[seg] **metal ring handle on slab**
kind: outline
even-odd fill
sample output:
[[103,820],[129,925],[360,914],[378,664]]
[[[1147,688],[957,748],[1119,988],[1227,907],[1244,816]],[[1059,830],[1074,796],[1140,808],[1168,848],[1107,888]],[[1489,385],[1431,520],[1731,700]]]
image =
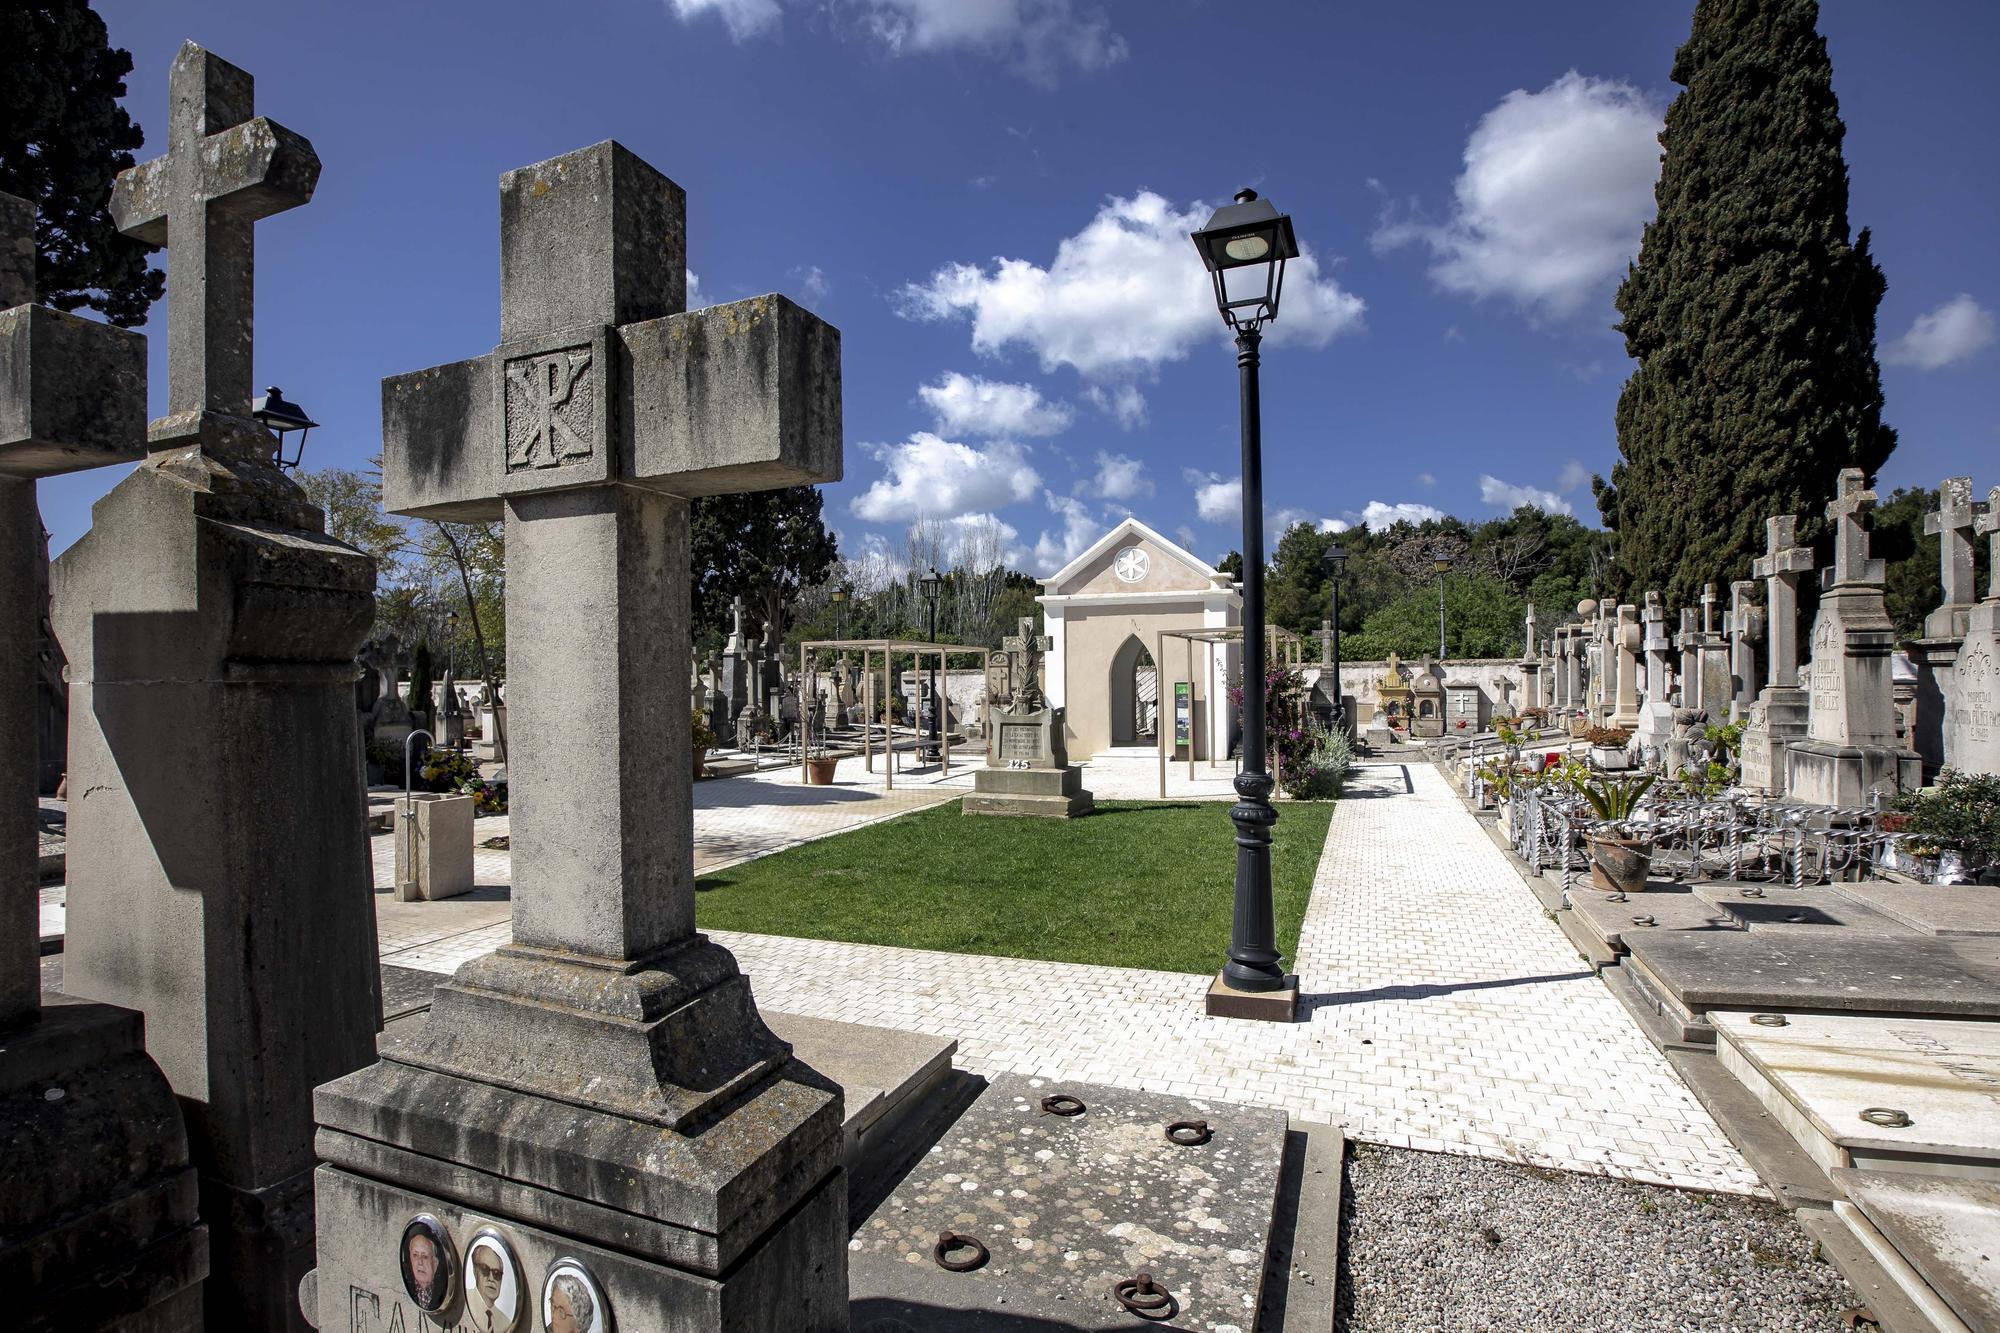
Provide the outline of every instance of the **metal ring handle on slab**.
[[1914,1122],[1907,1112],[1896,1108],[1872,1107],[1859,1112],[1860,1118],[1869,1123],[1883,1128],[1909,1128]]
[[1759,1013],[1750,1016],[1749,1022],[1755,1025],[1773,1028],[1789,1026],[1789,1021],[1783,1014]]
[[1177,1308],[1171,1294],[1156,1284],[1150,1272],[1140,1271],[1134,1277],[1115,1283],[1112,1290],[1115,1299],[1126,1310],[1147,1319],[1164,1319],[1172,1316]]
[[1068,1094],[1055,1094],[1043,1098],[1040,1104],[1043,1113],[1064,1117],[1074,1117],[1084,1113],[1087,1106],[1078,1098]]
[[1207,1122],[1200,1120],[1174,1122],[1165,1127],[1165,1136],[1169,1141],[1181,1146],[1202,1146],[1212,1139],[1212,1131]]
[[[951,1272],[970,1272],[982,1266],[991,1258],[987,1248],[976,1238],[948,1231],[940,1234],[933,1248],[933,1257],[938,1267]],[[946,1257],[955,1250],[971,1250],[970,1257],[958,1259]]]
[[1640,927],[1654,927],[1658,924],[1655,916],[1648,914],[1637,914],[1632,917],[1632,925]]

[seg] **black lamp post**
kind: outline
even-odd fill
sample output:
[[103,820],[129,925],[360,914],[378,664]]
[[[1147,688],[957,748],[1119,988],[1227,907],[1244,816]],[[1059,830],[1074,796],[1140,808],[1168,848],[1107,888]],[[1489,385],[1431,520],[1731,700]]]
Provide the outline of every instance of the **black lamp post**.
[[1264,558],[1260,412],[1258,370],[1262,326],[1277,316],[1285,262],[1299,253],[1290,218],[1248,189],[1237,192],[1234,203],[1220,208],[1192,238],[1211,277],[1219,313],[1235,335],[1240,386],[1243,538],[1244,712],[1243,768],[1233,783],[1239,799],[1231,809],[1237,847],[1232,928],[1228,959],[1208,999],[1209,1014],[1290,1020],[1296,1009],[1296,982],[1285,975],[1276,945],[1270,862],[1271,829],[1279,816],[1269,800],[1274,784],[1266,770]]
[[1329,573],[1330,598],[1333,720],[1337,730],[1344,730],[1344,695],[1340,683],[1340,629],[1338,605],[1339,582],[1347,560],[1347,555],[1339,545],[1335,544],[1324,553],[1323,562]]
[[459,614],[455,609],[451,609],[446,612],[447,632],[449,645],[448,654],[449,668],[456,679],[456,648],[459,618]]
[[[941,711],[938,698],[937,659],[933,654],[930,664],[930,716],[929,737],[922,755],[925,760],[935,762],[941,759]],[[919,587],[928,603],[928,641],[935,644],[937,602],[942,580],[933,566],[919,581]]]
[[[301,408],[285,399],[277,386],[267,387],[266,395],[253,400],[252,416],[273,433],[277,440],[276,461],[280,468],[293,469],[299,467],[309,430],[320,424],[311,420]],[[287,458],[285,445],[286,437],[293,432],[299,434],[296,449]]]
[[1444,589],[1445,575],[1451,570],[1451,562],[1445,555],[1443,546],[1434,548],[1434,568],[1437,575],[1439,615],[1439,636],[1438,659],[1441,665],[1446,658],[1446,619]]
[[829,597],[836,609],[837,621],[837,637],[844,640],[845,636],[845,621],[846,607],[849,600],[849,593],[844,585],[833,589]]

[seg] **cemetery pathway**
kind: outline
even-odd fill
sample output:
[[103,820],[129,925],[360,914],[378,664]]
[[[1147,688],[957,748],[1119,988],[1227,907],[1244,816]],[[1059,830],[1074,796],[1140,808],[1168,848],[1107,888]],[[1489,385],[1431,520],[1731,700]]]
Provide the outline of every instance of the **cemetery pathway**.
[[[1304,1022],[1278,1026],[1207,1018],[1202,1011],[1207,977],[715,932],[738,957],[762,1006],[797,1014],[920,1031],[958,1039],[958,1066],[980,1074],[1008,1072],[1279,1107],[1305,1120],[1343,1125],[1353,1138],[1405,1147],[1466,1153],[1664,1184],[1746,1194],[1761,1193],[1756,1176],[1610,992],[1592,974],[1441,775],[1426,764],[1360,766],[1332,822],[1298,947]],[[443,972],[507,939],[504,916],[495,926],[465,931],[384,960]],[[783,807],[738,804],[734,820],[782,819]]]

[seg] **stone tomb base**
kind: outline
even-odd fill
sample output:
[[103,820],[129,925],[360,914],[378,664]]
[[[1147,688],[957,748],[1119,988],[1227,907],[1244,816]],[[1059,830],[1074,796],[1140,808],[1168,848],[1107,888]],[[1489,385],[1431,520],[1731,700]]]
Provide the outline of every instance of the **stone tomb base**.
[[[1994,1088],[2000,1085],[2000,1024],[1975,1021],[1840,1014],[1788,1014],[1782,1026],[1758,1025],[1747,1011],[1715,1012],[1718,1057],[1823,1169],[1859,1168],[2000,1182],[2000,1115],[1995,1115]],[[1869,1112],[1883,1119],[1906,1118],[1909,1123],[1872,1123]]]
[[1921,785],[1922,760],[1913,752],[1874,746],[1843,746],[1814,741],[1798,741],[1785,749],[1785,796],[1788,801],[1850,809],[1870,807],[1874,796],[1917,790]]
[[1095,808],[1092,794],[1082,787],[1080,766],[1068,765],[1058,768],[1009,769],[989,766],[974,773],[975,791],[963,798],[962,809],[965,814],[1070,818],[1089,813]]
[[[1115,1303],[1112,1286],[1145,1270],[1172,1296],[1173,1309],[1153,1326],[1186,1329],[1250,1329],[1255,1323],[1286,1138],[1286,1117],[1277,1111],[1015,1076],[999,1076],[858,1229],[849,1249],[853,1325],[857,1330],[1124,1329],[1148,1326]],[[933,1260],[933,1245],[945,1230],[977,1238],[991,1254],[986,1265],[964,1274],[944,1271]],[[1213,1136],[1204,1145],[1183,1147],[1166,1141],[1165,1125],[1182,1120],[1206,1120]],[[1084,1113],[1066,1118],[1042,1111],[1043,1098],[1060,1093],[1081,1099]]]
[[1939,1328],[2000,1329],[2000,1183],[1845,1169],[1833,1172],[1833,1180],[1852,1200],[1835,1202],[1834,1211],[1924,1314]]

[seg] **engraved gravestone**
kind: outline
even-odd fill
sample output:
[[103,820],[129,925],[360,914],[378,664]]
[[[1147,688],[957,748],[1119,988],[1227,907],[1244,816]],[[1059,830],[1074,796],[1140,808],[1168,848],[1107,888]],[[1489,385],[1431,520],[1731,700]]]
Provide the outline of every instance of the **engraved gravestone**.
[[1966,637],[1951,682],[1943,744],[1944,763],[1967,773],[2000,774],[2000,486],[1990,490],[1984,513],[1977,517],[1976,531],[1988,537],[1990,562],[1987,596],[1968,610]]
[[512,943],[468,963],[436,990],[428,1019],[410,1035],[384,1040],[380,1063],[320,1089],[319,1270],[307,1289],[323,1328],[345,1328],[358,1302],[386,1329],[429,1310],[451,1328],[465,1309],[449,1281],[428,1307],[398,1278],[398,1236],[411,1218],[434,1218],[444,1252],[483,1225],[501,1236],[529,1274],[567,1274],[564,1299],[611,1311],[622,1330],[828,1330],[847,1326],[841,1095],[766,1028],[732,955],[695,930],[689,714],[679,693],[689,654],[689,498],[836,480],[842,468],[838,332],[776,295],[685,313],[684,195],[677,184],[609,141],[501,177],[502,344],[493,354],[384,380],[384,502],[412,516],[499,518],[505,523],[513,858]]
[[975,790],[962,801],[963,813],[972,814],[1072,817],[1092,810],[1093,796],[1081,786],[1081,767],[1068,764],[1063,709],[1050,706],[1041,685],[1044,657],[1054,641],[1036,633],[1033,617],[1022,617],[1016,634],[1003,639],[1013,686],[1009,705],[995,714],[995,725],[989,734],[987,765],[974,773]]

